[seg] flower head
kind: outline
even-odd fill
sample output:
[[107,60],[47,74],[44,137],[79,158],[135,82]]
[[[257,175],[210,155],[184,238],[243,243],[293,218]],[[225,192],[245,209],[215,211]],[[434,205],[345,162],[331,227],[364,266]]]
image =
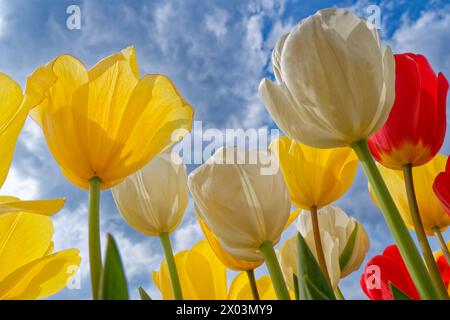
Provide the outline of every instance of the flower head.
[[377,30],[373,25],[358,17],[349,10],[332,8],[321,10],[301,22],[288,34],[280,38],[274,50],[272,57],[277,84],[265,79],[260,83],[259,93],[262,100],[277,125],[290,137],[307,145],[319,148],[331,148],[347,146],[369,137],[380,129],[386,121],[394,101],[395,89],[395,64],[391,49],[381,43]]
[[[268,151],[262,150],[247,151],[236,148],[221,148],[204,164],[192,172],[188,179],[189,188],[193,196],[199,214],[207,226],[217,237],[221,246],[229,253],[237,258],[249,261],[261,261],[263,257],[260,247],[264,242],[269,241],[274,245],[278,242],[282,232],[288,220],[291,204],[288,191],[276,161]],[[264,169],[269,169],[266,173]]]
[[33,117],[41,127],[50,150],[65,176],[78,187],[86,189],[91,178],[100,177],[102,189],[107,189],[119,183],[126,177],[140,169],[154,157],[187,133],[192,124],[193,111],[168,78],[161,75],[146,75],[140,77],[134,47],[129,47],[101,61],[89,70],[77,58],[67,55],[62,55],[37,70],[29,79],[27,87],[36,96],[44,96],[43,100],[33,111]]
[[180,223],[188,203],[188,195],[187,176],[184,164],[178,154],[174,153],[165,153],[154,158],[151,162],[135,173],[129,176],[117,186],[113,187],[112,192],[114,199],[119,210],[124,218],[130,226],[142,233],[149,236],[156,236],[162,233],[171,233]]
[[279,161],[281,169],[290,193],[293,204],[301,208],[308,210],[313,206],[320,208],[333,202],[339,198],[350,188],[357,170],[358,161],[354,153],[350,148],[322,149],[313,148],[302,144],[286,136],[284,136],[271,143],[270,147],[271,151],[275,154]]
[[[436,227],[443,231],[450,225],[450,217],[442,207],[437,197],[433,192],[433,182],[438,174],[444,170],[446,160],[445,156],[438,154],[430,161],[424,165],[413,168],[414,186],[420,215],[426,234],[432,236],[434,233],[432,229]],[[414,224],[410,213],[408,200],[405,186],[404,177],[402,171],[389,169],[383,166],[379,165],[379,169],[386,184],[389,189],[402,217],[406,224],[410,229],[414,230]],[[372,192],[371,186],[369,189]]]
[[437,153],[443,144],[446,128],[446,98],[449,85],[447,80],[441,72],[436,76],[425,56],[407,53],[405,54],[395,54],[396,70],[395,88],[396,92],[394,105],[386,123],[378,132],[369,139],[369,147],[376,160],[386,166],[393,169],[401,169],[403,165],[410,164],[414,166],[420,166],[431,160]]

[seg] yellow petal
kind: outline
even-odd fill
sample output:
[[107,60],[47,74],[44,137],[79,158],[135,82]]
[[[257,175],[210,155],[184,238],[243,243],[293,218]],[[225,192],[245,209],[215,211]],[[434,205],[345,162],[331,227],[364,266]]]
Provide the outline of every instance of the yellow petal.
[[[417,201],[421,218],[425,231],[428,236],[433,236],[433,227],[439,227],[441,231],[445,231],[450,224],[450,217],[441,206],[439,201],[433,191],[433,181],[440,172],[445,171],[445,167],[447,159],[444,155],[438,154],[429,162],[425,165],[413,168],[413,178]],[[409,210],[409,206],[404,181],[404,177],[402,171],[389,169],[378,164],[381,173],[396,204],[405,223],[410,229],[414,230],[414,224]],[[372,199],[376,202],[372,194]],[[372,193],[370,186],[369,191]]]
[[323,149],[318,149],[307,146],[293,140],[286,135],[272,142],[270,149],[278,157],[283,175],[288,186],[292,202],[300,208],[308,210],[313,206],[322,207],[337,200],[350,188],[357,170],[358,161],[353,151],[349,148]]
[[27,300],[43,298],[50,296],[65,288],[70,280],[77,271],[81,261],[78,250],[74,249],[68,249],[54,254],[42,257],[23,266],[8,276],[0,282],[0,299],[16,299]]
[[242,271],[251,270],[255,269],[261,265],[264,261],[252,262],[236,258],[226,252],[220,244],[217,238],[207,226],[197,213],[197,219],[206,238],[210,246],[216,255],[227,268],[237,271]]
[[292,211],[287,222],[285,226],[285,231],[291,224],[291,223],[295,221],[299,215],[302,210],[300,209],[294,209],[296,210]]
[[142,167],[158,154],[177,142],[191,130],[194,112],[192,107],[186,102],[169,79],[161,75],[145,75],[134,89],[120,123],[120,127],[115,138],[115,147],[111,152],[111,156],[105,165],[103,180],[106,184],[102,187],[107,188],[116,184],[124,178]]
[[[240,272],[234,279],[230,287],[229,298],[231,300],[254,300],[253,295],[250,286],[248,278],[245,272]],[[274,290],[272,284],[270,277],[266,275],[257,280],[256,281],[258,292],[261,300],[276,300],[277,298]]]
[[0,214],[19,212],[35,213],[45,215],[51,216],[55,214],[60,211],[63,207],[65,203],[65,199],[41,200],[35,200],[23,201],[19,199],[14,197],[4,196],[0,196]]
[[13,80],[3,73],[0,73],[0,102],[1,106],[0,119],[0,187],[3,185],[9,170],[13,157],[16,142],[29,110],[23,106],[22,102],[23,98],[22,91],[19,85]]
[[[208,299],[206,300],[222,299],[226,299],[227,295],[226,267],[217,259],[206,241],[201,241],[190,250],[180,252],[175,255],[175,259],[178,271],[181,286],[184,299],[189,300]],[[155,284],[160,289],[163,299],[173,299],[169,276],[165,259],[161,265],[160,271],[151,273]]]
[[23,213],[11,213],[13,214],[0,215],[0,281],[17,269],[45,255],[48,251],[53,233],[53,225],[50,217],[35,214]]

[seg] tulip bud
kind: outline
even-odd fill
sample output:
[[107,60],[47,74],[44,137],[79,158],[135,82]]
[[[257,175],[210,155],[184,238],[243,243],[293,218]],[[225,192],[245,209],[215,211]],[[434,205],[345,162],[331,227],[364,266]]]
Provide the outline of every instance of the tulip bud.
[[260,97],[277,125],[292,138],[312,147],[323,148],[331,148],[347,146],[369,137],[380,129],[386,121],[394,101],[395,89],[395,62],[390,48],[381,43],[377,30],[373,25],[357,16],[348,10],[335,8],[322,10],[299,23],[289,34],[282,37],[277,44],[273,56],[273,63],[278,84],[266,79],[262,80],[259,90]]
[[[274,245],[278,242],[282,232],[288,220],[291,205],[289,194],[282,175],[278,169],[276,160],[267,150],[259,150],[247,151],[236,148],[221,148],[204,164],[192,172],[189,177],[188,183],[200,216],[207,226],[217,237],[222,247],[229,253],[237,258],[249,261],[259,261],[264,259],[259,247],[268,240]],[[272,168],[268,171],[264,169]]]
[[[323,249],[329,275],[333,287],[336,287],[340,279],[345,277],[359,269],[369,248],[369,239],[363,226],[355,219],[349,216],[337,206],[329,205],[319,210],[318,215]],[[297,259],[296,236],[291,239],[287,240],[280,250],[280,255],[281,265],[287,282],[292,286],[293,274],[297,275]],[[313,253],[317,257],[311,219],[311,215],[309,211],[303,211],[298,220],[298,230],[302,235]]]
[[144,234],[150,236],[156,236],[162,233],[170,233],[177,227],[181,220],[188,203],[188,196],[187,177],[185,167],[179,155],[175,153],[166,153],[156,157],[143,168],[127,178],[120,184],[112,188],[112,193],[117,206],[123,217],[131,227]]

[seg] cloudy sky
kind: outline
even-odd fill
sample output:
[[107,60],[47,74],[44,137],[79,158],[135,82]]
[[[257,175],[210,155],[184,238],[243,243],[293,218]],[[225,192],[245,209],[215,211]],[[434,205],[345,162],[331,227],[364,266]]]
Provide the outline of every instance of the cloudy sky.
[[[257,96],[257,88],[261,77],[272,77],[270,54],[277,39],[304,18],[322,8],[331,7],[350,7],[363,17],[372,16],[371,5],[379,5],[381,36],[396,52],[412,52],[426,54],[435,70],[450,75],[450,4],[446,1],[366,1],[244,0],[200,1],[195,0],[101,1],[0,0],[0,70],[24,85],[27,77],[36,67],[45,63],[62,53],[69,53],[78,57],[90,66],[102,58],[130,45],[135,45],[142,73],[160,73],[168,75],[175,83],[186,98],[196,109],[196,120],[201,120],[204,128],[227,129],[276,128]],[[24,199],[67,197],[67,205],[54,219],[56,249],[75,247],[81,250],[83,260],[80,274],[81,288],[65,290],[54,297],[61,299],[90,298],[88,269],[86,193],[72,185],[64,178],[49,152],[39,128],[28,120],[19,140],[14,161],[6,183],[0,193],[16,195]],[[144,237],[129,227],[122,219],[115,206],[109,191],[103,193],[101,206],[102,232],[113,233],[119,244],[129,280],[131,295],[136,298],[138,285],[145,287],[153,298],[160,298],[160,293],[151,281],[151,270],[158,269],[163,254],[157,239]],[[365,178],[359,170],[352,189],[337,203],[348,213],[359,219],[364,225],[371,239],[369,257],[379,253],[392,240],[380,213],[370,199]],[[187,249],[203,237],[196,223],[191,202],[181,226],[172,236],[175,251]],[[341,282],[343,292],[349,298],[364,298],[359,286],[360,270]],[[81,10],[81,30],[69,30],[66,25],[67,16],[66,10],[69,5],[78,5]],[[449,154],[450,142],[448,138],[441,153]],[[292,227],[283,238],[293,235]],[[266,272],[262,267],[258,275]]]

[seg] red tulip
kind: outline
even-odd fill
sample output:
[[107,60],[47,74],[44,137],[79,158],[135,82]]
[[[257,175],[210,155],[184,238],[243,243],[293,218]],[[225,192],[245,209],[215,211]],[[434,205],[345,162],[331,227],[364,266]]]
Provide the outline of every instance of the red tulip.
[[369,260],[361,277],[360,282],[362,288],[365,294],[372,300],[392,300],[393,298],[389,284],[390,282],[411,298],[418,301],[420,297],[411,277],[408,272],[405,264],[396,245],[389,245],[384,251],[382,255],[376,256]]
[[446,99],[449,83],[441,72],[437,77],[424,55],[409,53],[395,55],[396,69],[396,76],[395,85],[396,95],[394,104],[388,119],[383,128],[369,139],[369,147],[374,158],[384,166],[394,169],[401,169],[403,165],[408,164],[415,166],[423,165],[433,158],[442,146],[444,140],[446,128]]
[[449,288],[450,282],[450,266],[447,261],[444,255],[440,255],[440,256],[436,258],[437,266],[440,272],[444,283],[446,288]]
[[433,185],[433,189],[436,196],[439,200],[442,206],[446,212],[450,214],[450,162],[448,158],[447,160],[446,167],[445,171],[438,174],[435,179]]

